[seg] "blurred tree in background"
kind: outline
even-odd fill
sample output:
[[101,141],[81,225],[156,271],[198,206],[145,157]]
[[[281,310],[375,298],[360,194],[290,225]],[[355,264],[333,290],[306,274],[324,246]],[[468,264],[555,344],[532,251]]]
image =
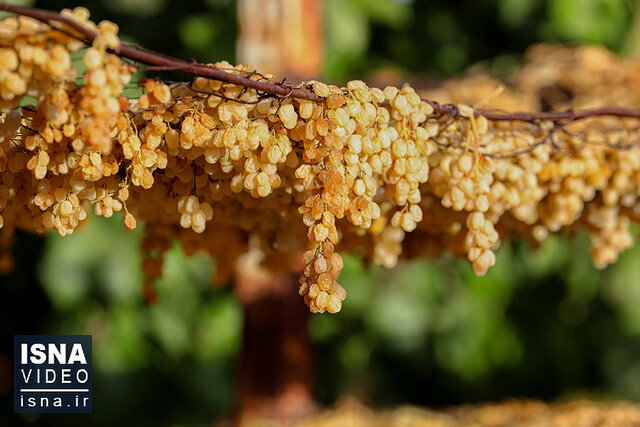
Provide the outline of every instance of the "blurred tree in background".
[[[520,241],[501,247],[496,265],[484,278],[475,277],[466,262],[447,259],[408,262],[391,271],[365,266],[356,258],[347,258],[341,280],[350,294],[340,315],[312,315],[310,327],[315,346],[318,373],[317,398],[325,405],[346,394],[355,396],[374,406],[407,403],[436,406],[520,396],[559,399],[584,395],[600,399],[640,399],[640,247],[627,251],[617,264],[601,272],[592,267],[584,235],[568,241],[552,237],[538,249]],[[215,261],[202,256],[187,258],[177,245],[169,252],[158,288],[159,302],[149,307],[143,303],[138,248],[140,233],[125,232],[122,222],[93,217],[81,232],[64,238],[51,234],[45,239],[20,234],[15,249],[16,271],[1,278],[0,325],[4,337],[0,349],[0,425],[17,422],[11,415],[11,335],[19,333],[92,334],[94,341],[94,414],[20,419],[38,425],[204,425],[233,409],[235,372],[241,337],[241,308],[229,288],[212,288],[208,280]],[[325,0],[325,80],[339,83],[350,78],[434,81],[466,70],[473,65],[505,79],[519,62],[527,46],[541,42],[599,43],[630,57],[640,53],[640,0],[459,0]],[[236,37],[235,2],[228,0],[92,0],[83,2],[97,21],[105,19],[118,23],[123,40],[175,56],[209,62],[225,59],[234,62]],[[75,5],[61,0],[21,1],[32,6],[53,10]]]

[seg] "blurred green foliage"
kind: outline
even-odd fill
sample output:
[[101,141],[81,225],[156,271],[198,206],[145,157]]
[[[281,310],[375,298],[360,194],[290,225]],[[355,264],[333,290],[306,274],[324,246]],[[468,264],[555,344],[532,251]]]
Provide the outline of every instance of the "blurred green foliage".
[[[346,389],[364,398],[395,404],[404,401],[448,403],[504,398],[508,396],[532,395],[544,398],[568,397],[574,393],[586,393],[598,398],[640,399],[640,378],[637,374],[639,335],[636,288],[640,288],[638,277],[640,249],[635,248],[625,253],[617,264],[604,271],[595,270],[590,261],[587,235],[574,238],[553,236],[537,249],[524,242],[507,243],[499,250],[496,266],[483,278],[476,277],[465,261],[447,259],[406,261],[394,270],[364,269],[356,259],[348,258],[341,279],[350,292],[343,311],[336,316],[313,316],[312,329],[316,343],[334,359],[319,359],[320,366],[337,381],[323,386],[329,400]],[[375,384],[357,382],[375,372]]]
[[[496,266],[482,279],[474,276],[467,262],[451,259],[405,261],[392,271],[364,266],[356,256],[346,257],[341,281],[350,294],[340,314],[311,316],[310,329],[316,349],[318,375],[317,398],[328,405],[343,394],[355,395],[374,405],[410,403],[438,405],[521,396],[555,399],[579,395],[640,400],[640,247],[625,252],[618,263],[604,271],[594,270],[588,253],[586,236],[552,237],[537,249],[524,242],[507,243],[500,249]],[[242,329],[242,310],[229,288],[213,289],[208,279],[215,262],[204,256],[186,257],[177,244],[167,255],[163,278],[158,281],[159,303],[149,307],[142,302],[139,244],[141,232],[125,232],[121,218],[92,218],[84,229],[64,238],[52,234],[43,239],[20,234],[16,246],[17,270],[2,279],[3,297],[0,301],[0,328],[5,338],[17,333],[91,333],[94,340],[94,414],[89,418],[76,416],[42,417],[35,419],[37,425],[204,425],[233,409],[236,368]],[[640,0],[427,0],[326,0],[326,78],[333,81],[364,77],[377,69],[391,69],[408,76],[459,73],[475,62],[492,60],[500,74],[517,62],[529,44],[545,41],[600,43],[631,56],[640,50]],[[97,20],[108,19],[118,23],[124,39],[168,54],[205,61],[233,60],[236,34],[235,3],[229,0],[91,0],[83,2]],[[1,398],[1,425],[34,421],[33,417],[10,418],[11,395],[9,390]],[[56,10],[73,4],[55,0],[24,0],[20,3]],[[0,351],[10,355],[9,338],[4,340]]]
[[541,42],[570,42],[599,43],[617,51],[624,50],[628,54],[640,54],[639,23],[635,12],[640,6],[639,0],[487,0],[480,2],[473,0],[425,0],[403,1],[381,0],[327,0],[326,78],[342,80],[355,76],[362,76],[377,68],[392,68],[402,73],[419,74],[432,73],[444,75],[462,72],[477,61],[514,57],[511,62],[517,61],[527,46]]

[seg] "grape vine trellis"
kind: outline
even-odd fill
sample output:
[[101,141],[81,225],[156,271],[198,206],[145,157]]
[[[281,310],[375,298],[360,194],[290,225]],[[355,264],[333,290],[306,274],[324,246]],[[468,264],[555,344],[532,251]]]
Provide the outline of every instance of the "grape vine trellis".
[[[135,228],[137,218],[146,221],[143,268],[149,283],[161,274],[162,252],[177,238],[189,254],[201,249],[218,257],[218,274],[230,273],[239,256],[250,251],[271,271],[291,271],[304,261],[299,291],[312,312],[338,312],[347,293],[336,281],[343,262],[336,248],[356,252],[390,268],[400,256],[448,251],[468,258],[479,276],[492,267],[501,238],[515,234],[543,241],[549,233],[582,226],[591,233],[594,263],[601,268],[616,260],[618,253],[631,245],[630,222],[640,221],[640,147],[640,110],[615,106],[572,111],[517,113],[497,112],[421,99],[411,87],[374,89],[357,80],[341,88],[314,81],[296,85],[259,73],[250,67],[189,62],[118,42],[116,25],[106,22],[95,25],[84,8],[56,13],[0,3],[0,10],[18,14],[0,22],[0,109],[4,115],[1,127],[0,204],[4,224],[0,265],[9,266],[8,252],[15,227],[44,232],[54,228],[62,235],[70,233],[86,218],[88,206],[104,217],[124,209],[127,229]],[[122,95],[134,69],[181,72],[194,78],[183,83],[146,78],[139,83],[146,92],[135,100]],[[78,85],[69,52],[85,49],[83,59],[88,69]],[[25,95],[36,99],[36,105],[19,107]]]

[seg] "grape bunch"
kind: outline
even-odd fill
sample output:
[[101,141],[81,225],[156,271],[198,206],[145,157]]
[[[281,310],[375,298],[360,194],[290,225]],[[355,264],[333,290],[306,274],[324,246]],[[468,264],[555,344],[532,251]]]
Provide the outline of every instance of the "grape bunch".
[[[424,99],[410,87],[371,88],[361,81],[351,81],[343,88],[314,81],[299,86],[320,101],[284,96],[268,96],[254,88],[203,77],[173,84],[159,79],[140,79],[143,94],[134,99],[123,95],[135,68],[118,56],[117,26],[108,22],[93,24],[84,7],[60,12],[97,35],[88,47],[72,26],[55,27],[26,17],[11,17],[0,21],[0,226],[0,269],[11,269],[10,249],[16,228],[42,233],[54,229],[62,236],[73,232],[93,212],[108,218],[121,211],[128,230],[144,223],[143,270],[148,281],[143,292],[153,300],[152,281],[162,273],[162,255],[174,240],[180,241],[187,254],[205,251],[218,259],[215,281],[227,280],[238,258],[258,249],[263,266],[275,273],[301,268],[299,292],[310,311],[337,313],[347,294],[337,281],[344,262],[339,252],[348,251],[390,268],[403,256],[435,256],[445,251],[470,259],[476,275],[484,275],[496,262],[495,251],[504,237],[523,236],[542,242],[549,234],[583,228],[591,234],[594,265],[604,268],[633,243],[629,225],[640,220],[640,178],[639,119],[595,115],[579,121],[497,119],[464,103],[485,85],[460,82],[438,94],[459,100],[446,107]],[[209,67],[256,81],[270,78],[247,66],[219,62]],[[534,99],[532,90],[514,89],[498,97],[502,100]],[[80,52],[86,68],[81,81],[70,61],[71,52]],[[640,101],[629,94],[626,107],[639,107]],[[531,74],[522,73],[521,81],[532,80]],[[572,91],[591,90],[576,84]],[[615,63],[621,69],[638,66]]]

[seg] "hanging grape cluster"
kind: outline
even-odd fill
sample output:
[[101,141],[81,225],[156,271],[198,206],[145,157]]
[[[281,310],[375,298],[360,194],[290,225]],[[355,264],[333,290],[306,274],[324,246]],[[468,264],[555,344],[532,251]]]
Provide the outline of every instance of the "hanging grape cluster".
[[[640,150],[635,145],[640,133],[638,120],[596,116],[583,121],[521,121],[489,119],[479,110],[463,104],[445,107],[422,99],[411,87],[377,89],[355,80],[341,88],[311,81],[300,87],[322,101],[268,95],[252,88],[201,77],[186,82],[170,83],[155,79],[141,79],[142,95],[134,99],[123,96],[135,68],[118,57],[117,26],[111,23],[92,24],[85,8],[61,12],[97,35],[88,47],[72,27],[59,29],[26,17],[9,17],[0,22],[0,156],[1,268],[11,268],[10,245],[16,227],[41,233],[54,229],[62,235],[71,233],[87,218],[89,210],[108,218],[121,210],[128,230],[144,223],[143,269],[149,281],[144,292],[153,298],[150,282],[161,274],[162,254],[173,240],[179,240],[188,254],[203,250],[217,257],[216,280],[225,280],[238,256],[258,246],[264,266],[273,271],[286,271],[303,261],[299,292],[312,312],[339,312],[347,292],[337,281],[343,263],[340,250],[355,252],[389,268],[402,256],[431,255],[447,250],[471,260],[475,274],[482,275],[496,262],[495,252],[501,240],[515,234],[541,241],[550,233],[582,227],[591,234],[594,263],[604,268],[633,243],[628,225],[639,220]],[[249,67],[221,62],[210,66],[255,81],[268,78]],[[78,51],[87,70],[78,76],[70,53]]]

